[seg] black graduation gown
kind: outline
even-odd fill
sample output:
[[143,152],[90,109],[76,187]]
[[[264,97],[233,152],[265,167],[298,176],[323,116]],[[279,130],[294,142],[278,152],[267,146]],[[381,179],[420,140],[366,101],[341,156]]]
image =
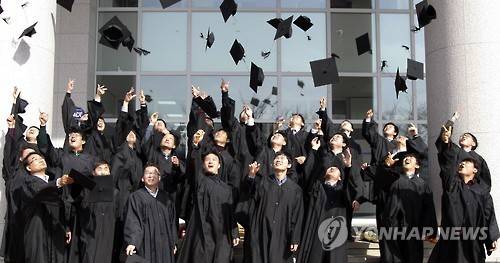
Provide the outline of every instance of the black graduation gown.
[[490,188],[484,181],[474,180],[466,184],[464,182],[457,173],[457,164],[455,152],[450,148],[440,148],[444,151],[437,152],[441,170],[440,174],[443,184],[442,207],[442,220],[441,224],[443,228],[452,227],[487,227],[486,235],[483,241],[478,238],[471,240],[465,240],[461,238],[458,240],[445,239],[442,232],[441,237],[433,250],[429,259],[429,263],[440,262],[456,262],[460,263],[479,262],[485,262],[486,255],[485,251],[491,248],[493,242],[500,237],[499,229],[497,224],[492,197],[489,193]]
[[[113,142],[114,132],[110,135],[106,134],[105,131],[101,132],[97,130],[97,123],[99,118],[104,112],[104,108],[102,103],[93,100],[87,102],[87,105],[89,117],[89,123],[92,127],[87,133],[86,143],[84,151],[89,154],[96,156],[98,160],[104,160],[110,163],[112,155],[115,151]],[[108,133],[112,130],[108,129]]]
[[93,190],[84,189],[83,198],[80,204],[77,212],[79,225],[78,236],[79,237],[78,248],[81,263],[90,263],[111,262],[113,249],[113,243],[115,227],[115,203],[114,192],[109,193],[110,196],[91,198],[103,191],[103,187],[98,183]]
[[195,197],[193,210],[186,231],[186,238],[183,244],[178,261],[180,263],[202,262],[203,263],[229,263],[232,259],[232,240],[238,237],[238,230],[234,216],[233,209],[233,190],[231,186],[221,180],[220,176],[204,174],[201,170],[202,161],[200,149],[194,148],[191,156],[194,158],[197,165],[194,176],[195,186]]
[[[256,155],[255,161],[261,165],[259,171],[259,173],[268,175],[273,173],[274,172],[273,163],[274,159],[278,153],[279,153],[285,150],[283,146],[282,151],[278,152],[275,152],[272,148],[268,147],[266,147],[261,150],[259,154]],[[293,158],[292,163],[292,167],[287,170],[287,177],[297,183],[299,182],[299,179],[295,168],[297,165],[297,163]]]
[[137,254],[152,263],[171,263],[175,262],[173,252],[177,238],[177,233],[175,209],[173,202],[169,199],[168,194],[164,191],[159,189],[156,198],[151,195],[146,188],[141,188],[130,195],[127,206],[124,231],[124,237],[125,245],[132,245],[136,246]]
[[[432,193],[431,189],[424,180],[416,175],[411,178],[404,174],[399,174],[399,178],[391,186],[387,198],[387,205],[385,208],[383,219],[387,221],[383,224],[388,227],[395,227],[399,229],[407,228],[406,234],[410,234],[412,228],[418,229],[419,237],[422,233],[423,227],[430,227],[436,230],[437,225]],[[402,262],[415,263],[423,261],[423,241],[419,238],[413,238],[409,240],[384,240],[387,244],[387,248],[383,262]],[[427,233],[427,235],[435,234],[437,233]]]
[[288,262],[292,257],[292,253],[290,250],[290,245],[295,244],[302,245],[301,238],[301,232],[304,212],[303,208],[302,189],[292,180],[288,179],[280,186],[277,184],[274,174],[262,176],[258,175],[253,179],[247,177],[247,183],[252,184],[254,208],[252,211],[250,231],[251,262],[258,263],[281,263]]
[[[348,199],[347,185],[344,183],[348,178],[345,177],[334,186],[328,186],[324,183],[324,179],[313,175],[319,173],[324,173],[324,169],[321,168],[319,154],[313,149],[309,154],[305,164],[305,169],[306,177],[314,181],[308,190],[307,199],[307,209],[304,220],[304,228],[302,234],[301,244],[299,247],[298,262],[347,262],[347,244],[346,242],[330,251],[323,250],[322,242],[318,236],[318,227],[326,218],[347,217],[347,210],[351,209],[350,203]],[[348,232],[348,226],[346,223],[344,231]]]
[[25,262],[42,263],[53,263],[64,262],[66,225],[64,213],[64,207],[60,196],[61,192],[56,186],[56,181],[50,181],[48,183],[37,177],[33,176],[28,176],[23,191],[23,203],[22,201],[23,216],[25,220],[24,229],[24,238]]

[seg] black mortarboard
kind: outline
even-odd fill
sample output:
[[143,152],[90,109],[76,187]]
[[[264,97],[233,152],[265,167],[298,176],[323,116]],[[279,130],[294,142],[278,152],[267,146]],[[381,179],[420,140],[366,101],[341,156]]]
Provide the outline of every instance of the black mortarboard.
[[267,99],[267,98],[263,100],[263,103],[266,104],[271,105],[271,103],[270,99]]
[[331,57],[333,58],[329,58],[313,61],[311,61],[310,64],[312,74],[315,88],[316,87],[329,84],[334,84],[339,82],[339,77],[335,58]]
[[121,22],[117,16],[115,16],[99,29],[99,33],[101,34],[101,39],[100,37],[99,43],[114,49],[118,49],[120,44],[130,38],[131,38],[131,33],[125,25]]
[[129,52],[131,52],[135,43],[135,42],[134,38],[130,35],[128,35],[130,36],[122,41],[122,45],[128,48],[129,50]]
[[400,92],[407,92],[407,88],[408,89],[406,84],[406,80],[400,76],[399,71],[399,67],[398,67],[396,76],[394,85],[395,85],[396,96],[398,99],[399,93]]
[[173,5],[176,3],[182,1],[180,0],[160,0],[160,3],[163,9],[164,9]]
[[4,10],[3,9],[0,5],[0,14],[2,14]]
[[18,39],[23,38],[21,37],[26,36],[30,37],[36,33],[35,27],[38,22],[35,22],[34,24],[25,29],[19,37]]
[[417,17],[418,20],[419,28],[421,28],[427,25],[434,19],[437,17],[436,11],[433,6],[428,4],[427,0],[425,0],[415,5],[417,6],[416,7]]
[[303,89],[305,85],[305,84],[302,80],[298,79],[297,80],[297,85],[301,88]]
[[74,3],[74,0],[57,0],[57,4],[58,4],[70,12],[72,11],[72,7]]
[[370,42],[369,35],[370,34],[366,33],[356,38],[356,44],[357,48],[358,56],[363,54],[367,52],[371,52],[371,47]]
[[75,182],[76,183],[88,189],[92,189],[91,190],[95,187],[96,183],[89,177],[82,174],[78,171],[74,169],[72,169],[69,174],[69,178],[70,176]]
[[255,106],[256,107],[258,106],[260,101],[258,101],[260,100],[254,97],[252,97],[250,103],[250,104]]
[[140,55],[146,55],[150,54],[150,51],[137,47],[132,48],[134,49],[134,51]]
[[282,18],[274,18],[269,20],[268,19],[267,23],[274,27],[276,29],[278,29],[279,24],[284,21],[283,20]]
[[313,25],[313,24],[310,19],[306,16],[300,15],[293,23],[304,31],[306,31],[312,27]]
[[424,64],[417,61],[409,59],[407,59],[407,78],[412,80],[421,79],[423,80],[424,78]]
[[215,38],[214,33],[209,30],[211,29],[208,29],[208,31],[206,39],[206,49],[211,47],[213,44],[215,40]]
[[292,35],[292,29],[293,15],[288,18],[280,23],[279,24],[275,35],[274,40],[281,38],[283,36],[285,36],[285,38],[290,38]]
[[140,256],[136,254],[129,256],[123,253],[123,254],[120,255],[120,262],[129,263],[150,263],[149,261]]
[[235,40],[231,48],[230,53],[233,59],[236,64],[237,65],[240,60],[242,60],[245,55],[245,51],[242,45],[235,39]]
[[236,14],[238,5],[237,4],[234,0],[224,0],[220,6],[220,9],[223,16],[224,21],[227,22],[227,21],[232,14],[233,16]]
[[25,100],[23,99],[18,96],[15,102],[15,109],[13,108],[14,112],[18,114],[25,113],[26,111],[26,107],[30,104]]
[[262,86],[265,76],[264,75],[262,68],[259,67],[252,62],[251,65],[250,79],[250,83],[249,85],[256,94],[257,92],[257,90],[259,86]]
[[274,86],[272,88],[272,95],[278,95],[278,87]]
[[93,179],[94,183],[95,181],[95,186],[89,193],[87,201],[92,203],[99,202],[113,202],[114,190],[113,177],[110,175],[107,176],[94,176]]

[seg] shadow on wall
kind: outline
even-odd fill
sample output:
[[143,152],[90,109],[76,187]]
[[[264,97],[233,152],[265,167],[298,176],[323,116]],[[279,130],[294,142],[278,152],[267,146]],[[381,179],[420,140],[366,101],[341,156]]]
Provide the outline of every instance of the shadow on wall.
[[21,65],[25,64],[28,60],[30,56],[30,47],[22,38],[15,53],[13,59],[15,61],[20,65]]

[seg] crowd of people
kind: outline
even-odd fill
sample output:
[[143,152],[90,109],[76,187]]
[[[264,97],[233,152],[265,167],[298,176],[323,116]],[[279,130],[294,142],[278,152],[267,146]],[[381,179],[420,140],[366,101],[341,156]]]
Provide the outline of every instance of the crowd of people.
[[[376,205],[377,228],[398,227],[407,229],[438,228],[429,177],[427,146],[415,125],[409,125],[406,136],[399,135],[399,126],[389,122],[384,125],[383,134],[379,134],[373,111],[368,110],[362,125],[362,135],[371,148],[371,161],[363,164],[361,147],[353,138],[354,126],[348,119],[336,126],[329,117],[326,98],[320,98],[317,118],[309,131],[302,115],[294,112],[287,123],[282,119],[276,122],[270,135],[266,135],[254,118],[252,108],[246,104],[238,115],[228,82],[221,82],[222,107],[218,110],[213,99],[197,87],[192,87],[192,99],[186,138],[168,126],[158,113],[149,114],[145,94],[131,89],[124,95],[123,105],[111,133],[103,117],[104,107],[100,100],[106,95],[107,88],[98,84],[94,99],[87,102],[86,112],[74,103],[71,97],[75,81],[69,80],[62,106],[62,119],[65,135],[64,145],[59,148],[53,144],[46,128],[49,117],[45,112],[39,113],[39,126],[26,127],[22,118],[28,103],[19,96],[19,90],[13,90],[12,114],[7,118],[8,130],[5,139],[3,167],[7,203],[6,220],[1,249],[5,262],[92,262],[213,263],[234,262],[234,250],[242,241],[244,263],[311,262],[348,262],[347,240],[332,249],[325,249],[325,240],[318,238],[318,230],[326,219],[343,217],[349,240],[357,233],[351,233],[352,214],[366,201]],[[485,239],[441,239],[437,230],[419,237],[392,239],[379,238],[381,262],[423,262],[423,241],[428,240],[436,243],[428,262],[482,262],[496,248],[499,235],[491,194],[491,176],[486,162],[475,150],[479,144],[472,133],[461,134],[458,145],[451,140],[453,125],[459,117],[456,113],[442,128],[436,143],[443,191],[441,227],[482,227],[487,229]],[[138,109],[132,107],[137,95],[140,105]],[[180,142],[185,139],[186,148],[181,149]],[[219,119],[221,127],[217,128],[215,119]]]

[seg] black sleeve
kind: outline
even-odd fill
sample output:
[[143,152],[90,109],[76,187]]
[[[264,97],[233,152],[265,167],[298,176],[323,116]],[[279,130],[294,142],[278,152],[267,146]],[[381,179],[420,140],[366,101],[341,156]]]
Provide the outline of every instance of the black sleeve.
[[49,135],[47,134],[45,126],[41,126],[39,132],[39,136],[38,134],[37,141],[38,147],[43,156],[45,157],[48,162],[49,166],[56,167],[61,167],[62,169],[62,164],[61,160],[64,153],[63,149],[56,148],[53,146]]
[[65,134],[69,134],[73,119],[73,114],[76,108],[74,101],[71,98],[71,93],[66,93],[65,96],[62,106],[62,120],[65,133]]
[[366,120],[363,121],[362,126],[362,135],[372,148],[377,148],[380,142],[380,136],[378,133],[378,125],[373,119],[369,122],[366,122]]

